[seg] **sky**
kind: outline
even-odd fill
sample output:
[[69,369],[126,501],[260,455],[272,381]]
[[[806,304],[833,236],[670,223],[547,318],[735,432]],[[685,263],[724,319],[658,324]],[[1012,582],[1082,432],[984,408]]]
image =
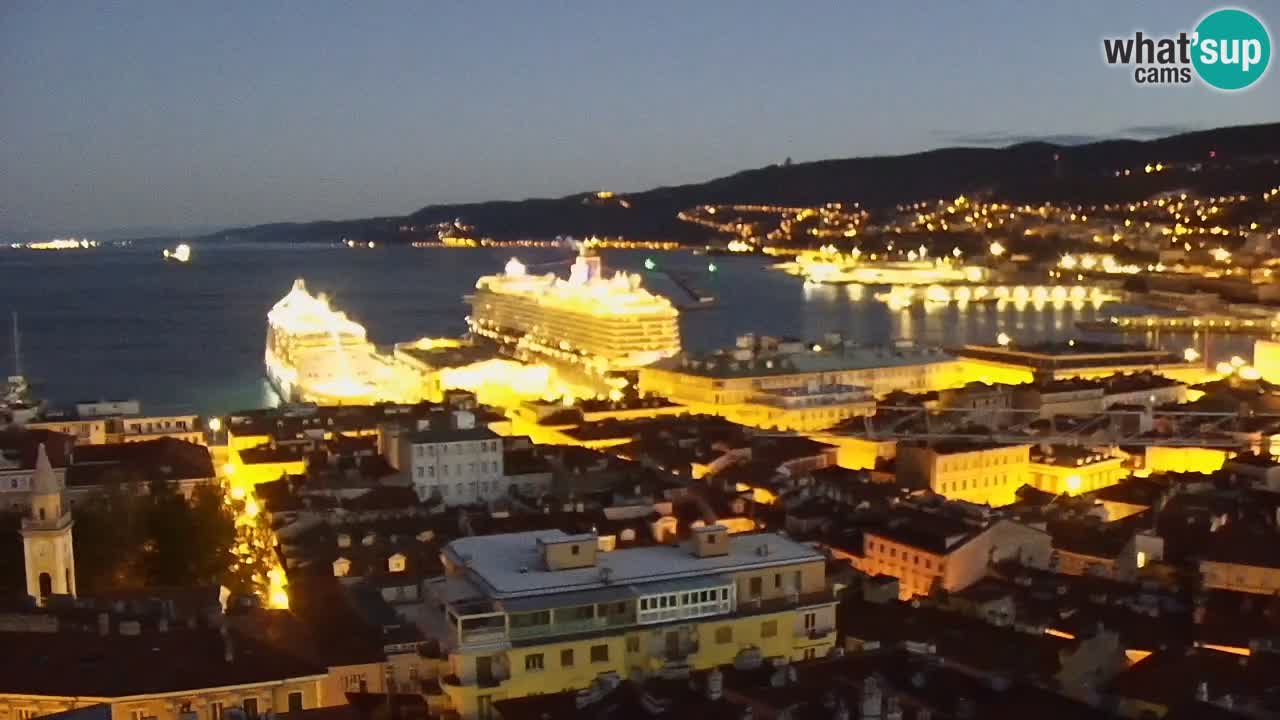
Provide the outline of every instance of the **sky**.
[[[622,192],[706,179],[769,163],[909,152],[956,144],[1000,145],[1032,138],[1143,137],[1190,129],[1280,120],[1280,78],[1274,68],[1251,90],[1227,95],[1200,87],[1139,88],[1128,71],[1102,63],[1102,37],[1187,30],[1219,4],[1186,0],[1045,3],[1016,0],[625,1],[487,0],[328,1],[6,0],[0,3],[0,231],[226,226],[409,213],[427,204],[553,196],[600,188]],[[1233,3],[1262,17],[1276,42],[1280,7],[1265,0]]]

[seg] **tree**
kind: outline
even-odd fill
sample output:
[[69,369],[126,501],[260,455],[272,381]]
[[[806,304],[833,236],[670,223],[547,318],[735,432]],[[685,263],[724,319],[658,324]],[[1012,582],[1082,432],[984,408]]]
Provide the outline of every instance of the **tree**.
[[76,523],[73,536],[77,562],[77,582],[82,594],[154,586],[183,586],[221,584],[232,571],[236,529],[230,506],[220,487],[204,486],[197,489],[189,501],[165,483],[153,483],[144,494],[135,478],[121,478],[85,502],[78,504],[73,511]]

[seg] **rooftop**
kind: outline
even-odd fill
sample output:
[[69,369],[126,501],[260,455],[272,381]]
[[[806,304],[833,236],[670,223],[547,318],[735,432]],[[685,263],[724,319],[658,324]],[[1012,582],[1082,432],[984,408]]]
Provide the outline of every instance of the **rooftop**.
[[[559,529],[457,539],[445,547],[444,553],[454,562],[467,568],[469,578],[483,584],[482,590],[492,599],[592,590],[615,586],[702,577],[730,571],[822,560],[822,555],[812,548],[772,533],[733,535],[727,555],[701,558],[693,556],[687,546],[661,545],[631,548],[599,554],[595,566],[555,571],[543,570],[537,542],[566,541],[570,536]],[[608,578],[602,572],[606,567]]]
[[130,443],[79,446],[75,449],[73,461],[67,472],[67,485],[71,487],[100,485],[127,480],[144,482],[212,479],[215,475],[215,470],[207,447],[170,437],[163,437],[152,440]]
[[709,377],[750,377],[847,371],[929,364],[952,360],[952,356],[933,348],[868,347],[840,345],[829,349],[788,352],[755,353],[745,359],[740,359],[731,351],[724,350],[702,355],[683,354],[657,362],[652,367],[659,369]]
[[296,657],[250,635],[231,631],[232,659],[226,660],[226,644],[216,629],[176,627],[168,631],[144,630],[135,635],[73,631],[0,633],[0,642],[6,651],[0,654],[0,693],[107,698],[281,681],[292,678],[323,677],[327,668],[307,659]]

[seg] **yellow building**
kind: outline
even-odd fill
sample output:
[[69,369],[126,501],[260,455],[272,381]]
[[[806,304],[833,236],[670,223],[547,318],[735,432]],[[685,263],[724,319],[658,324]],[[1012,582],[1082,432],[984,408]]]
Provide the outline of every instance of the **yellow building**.
[[1189,382],[1201,382],[1207,377],[1203,363],[1186,362],[1181,355],[1169,351],[1118,344],[1069,340],[1024,344],[1011,342],[1005,345],[966,345],[957,350],[958,358],[966,373],[979,374],[1022,373],[1029,382],[1032,375],[1045,380],[1084,379],[1106,378],[1116,374],[1150,372]]
[[89,630],[61,628],[57,617],[10,615],[0,633],[0,719],[23,720],[75,709],[104,706],[102,717],[112,720],[221,720],[229,709],[242,708],[252,717],[272,711],[277,713],[323,706],[322,685],[328,671],[322,666],[279,651],[258,639],[230,631],[222,634],[214,628],[144,627],[137,621],[123,621],[113,625],[105,614],[100,619],[100,627]]
[[1037,447],[1030,450],[1029,481],[1033,487],[1050,493],[1075,495],[1096,490],[1113,485],[1128,477],[1129,473],[1122,458],[1091,449],[1072,446],[1052,446],[1046,449]]
[[761,655],[790,661],[823,656],[835,645],[835,599],[825,579],[825,558],[814,549],[774,534],[729,535],[725,527],[717,525],[695,529],[689,543],[600,552],[595,535],[568,535],[556,530],[458,539],[442,552],[446,575],[428,583],[429,606],[442,610],[425,620],[448,653],[449,673],[439,682],[462,719],[486,718],[495,700],[588,687],[602,673],[652,673],[670,665],[700,669],[730,663],[743,651],[757,650]]
[[998,445],[957,441],[932,443],[899,443],[896,452],[896,476],[901,485],[912,488],[927,488],[950,499],[994,506],[1005,505],[1016,501],[1016,491],[1030,480],[1030,445]]
[[830,427],[846,419],[875,412],[871,399],[894,390],[920,392],[964,385],[957,361],[940,351],[926,348],[862,348],[835,340],[828,346],[744,335],[735,349],[704,356],[682,355],[639,369],[639,389],[689,406],[696,412],[720,415],[741,424],[767,428],[809,431]]
[[228,454],[228,464],[223,469],[224,473],[228,474],[237,486],[248,487],[258,484],[277,480],[286,475],[300,475],[306,473],[306,458],[301,448],[277,447],[267,445],[243,450],[230,450]]
[[196,415],[180,415],[176,416],[144,416],[130,417],[106,416],[53,418],[27,424],[28,428],[49,430],[74,436],[78,445],[94,445],[144,441],[169,437],[200,445],[206,444],[205,435]]
[[1146,473],[1175,472],[1189,472],[1212,473],[1222,468],[1227,459],[1235,453],[1231,451],[1217,448],[1149,445],[1145,449],[1143,469]]

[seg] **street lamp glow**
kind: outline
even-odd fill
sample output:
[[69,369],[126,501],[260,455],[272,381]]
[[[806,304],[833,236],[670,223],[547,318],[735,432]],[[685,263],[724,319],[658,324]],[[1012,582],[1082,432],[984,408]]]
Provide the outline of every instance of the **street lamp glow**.
[[1184,350],[1183,355],[1185,362],[1196,362],[1201,357],[1199,352],[1191,347],[1189,347]]
[[1005,247],[997,241],[990,243],[989,252],[993,257],[1000,257],[1004,255],[1006,251]]
[[217,433],[221,431],[223,425],[219,417],[212,417],[207,420],[207,428],[213,433]]
[[996,339],[997,344],[1002,347],[1006,347],[1010,345],[1011,341],[1011,337],[1005,333],[1001,332]]

